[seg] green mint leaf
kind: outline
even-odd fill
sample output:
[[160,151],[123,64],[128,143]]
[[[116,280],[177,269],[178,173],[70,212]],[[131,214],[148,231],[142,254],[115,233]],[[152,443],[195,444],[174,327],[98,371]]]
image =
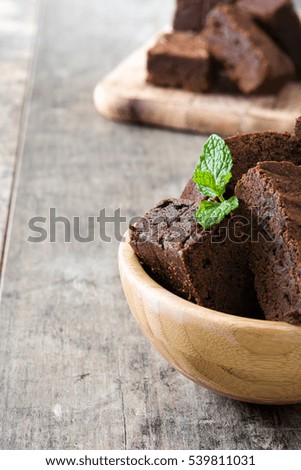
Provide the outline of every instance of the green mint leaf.
[[212,134],[204,145],[203,152],[200,157],[200,159],[194,173],[194,182],[197,184],[198,188],[203,195],[212,198],[222,196],[225,192],[227,184],[231,178],[231,171],[233,164],[230,149],[223,139],[217,135]]
[[222,202],[217,202],[206,200],[202,202],[198,210],[195,215],[196,220],[205,230],[216,224],[218,224],[223,220],[225,216],[229,214],[234,210],[238,208],[239,202],[236,196],[232,196],[231,198]]
[[197,221],[205,230],[216,224],[218,224],[223,220],[225,216],[229,214],[239,206],[238,198],[234,196],[225,201],[223,196],[226,190],[226,186],[232,176],[231,172],[233,164],[230,149],[224,140],[213,133],[209,138],[205,144],[197,166],[194,173],[194,181],[203,195],[208,198],[218,200],[207,200],[203,201],[195,215]]

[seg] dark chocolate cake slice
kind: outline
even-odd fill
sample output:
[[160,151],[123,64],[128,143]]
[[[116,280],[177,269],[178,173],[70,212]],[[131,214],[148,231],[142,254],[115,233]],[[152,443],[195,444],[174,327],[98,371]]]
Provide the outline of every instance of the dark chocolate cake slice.
[[216,60],[222,63],[230,79],[234,81],[242,92],[247,94],[252,93],[273,93],[279,90],[287,80],[294,78],[295,74],[295,67],[291,60],[273,41],[262,29],[255,24],[250,17],[235,5],[226,5],[220,4],[211,10],[207,18],[204,35],[207,42],[209,51]]
[[240,201],[240,209],[247,218],[251,218],[253,224],[252,237],[250,248],[250,265],[255,277],[255,283],[258,299],[265,315],[266,319],[284,321],[294,324],[301,324],[301,168],[291,163],[263,162],[250,170],[242,178],[236,187],[236,193]]
[[209,308],[228,313],[244,316],[259,317],[260,312],[253,285],[253,276],[249,268],[246,254],[248,250],[248,238],[245,234],[243,223],[238,216],[233,219],[227,218],[219,225],[205,231],[195,220],[194,215],[198,208],[198,204],[187,200],[168,199],[161,202],[130,228],[130,243],[139,259],[155,280],[176,294],[186,299]]
[[238,0],[237,5],[240,8],[251,15],[258,23],[279,45],[290,57],[294,63],[299,76],[301,76],[301,23],[298,15],[291,0]]
[[[300,133],[299,137],[288,133],[281,133],[268,131],[264,132],[258,132],[241,135],[241,134],[226,138],[225,141],[230,149],[233,160],[232,178],[228,184],[229,190],[232,194],[237,181],[251,168],[261,161],[288,161],[301,166],[301,127],[299,119],[296,125],[296,134]],[[195,201],[199,196],[199,192],[194,182],[190,179],[182,194],[185,198]]]
[[190,32],[175,32],[162,35],[154,46],[148,51],[147,66],[147,73],[148,71],[147,81],[159,86],[163,86],[181,88],[189,91],[198,92],[207,91],[211,85],[211,60],[208,52],[206,43],[202,35]]

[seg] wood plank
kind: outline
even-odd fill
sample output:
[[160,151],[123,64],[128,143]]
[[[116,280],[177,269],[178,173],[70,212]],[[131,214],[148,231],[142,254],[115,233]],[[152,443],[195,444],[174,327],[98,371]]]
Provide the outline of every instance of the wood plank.
[[[150,0],[141,6],[141,0],[111,0],[107,3],[96,0],[47,0],[43,24],[22,155],[16,204],[6,268],[0,317],[0,449],[205,449],[300,448],[301,406],[267,408],[234,402],[199,387],[175,371],[155,352],[144,338],[130,313],[120,284],[117,262],[118,240],[107,243],[97,237],[92,243],[78,243],[72,235],[70,244],[63,241],[62,223],[58,225],[57,242],[29,243],[26,238],[33,233],[27,228],[29,219],[37,215],[49,217],[49,208],[57,208],[57,214],[67,217],[80,216],[82,236],[87,229],[87,218],[105,207],[108,217],[118,208],[128,218],[141,214],[164,196],[178,195],[192,171],[204,139],[199,136],[117,124],[102,118],[95,112],[91,97],[95,83],[170,18],[174,1]],[[112,236],[113,228],[109,222],[106,233]]]
[[289,83],[276,95],[253,97],[212,93],[203,94],[190,92],[178,89],[157,87],[146,82],[146,62],[147,50],[154,41],[154,39],[136,51],[99,82],[94,91],[94,102],[98,111],[105,116],[114,120],[139,123],[206,134],[214,132],[224,136],[228,136],[239,132],[243,133],[269,129],[279,131],[292,131],[297,116],[301,115],[301,83]]
[[29,77],[30,64],[32,59],[34,46],[33,40],[36,33],[36,0],[2,0],[0,6],[0,101],[1,105],[0,120],[0,233],[0,269],[2,262],[2,255],[5,238],[13,180],[20,136],[20,127],[22,111]]

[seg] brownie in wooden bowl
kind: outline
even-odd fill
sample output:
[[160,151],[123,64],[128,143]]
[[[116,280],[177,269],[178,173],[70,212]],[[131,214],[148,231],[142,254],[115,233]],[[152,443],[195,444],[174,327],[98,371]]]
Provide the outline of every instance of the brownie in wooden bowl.
[[[257,132],[245,134],[239,134],[226,138],[225,141],[229,147],[233,160],[232,178],[228,184],[229,191],[233,193],[235,186],[240,178],[251,168],[255,166],[258,162],[265,161],[275,161],[280,162],[284,161],[291,162],[297,165],[301,165],[301,118],[297,118],[295,129],[295,134],[275,132],[271,131]],[[192,178],[187,184],[183,191],[181,196],[191,200],[196,200],[199,196],[199,192]]]
[[250,265],[255,277],[255,286],[260,304],[267,320],[274,320],[283,321],[294,324],[301,324],[301,167],[287,162],[261,162],[245,174],[236,187],[236,193],[240,200],[241,211],[253,221],[252,238],[250,249]]

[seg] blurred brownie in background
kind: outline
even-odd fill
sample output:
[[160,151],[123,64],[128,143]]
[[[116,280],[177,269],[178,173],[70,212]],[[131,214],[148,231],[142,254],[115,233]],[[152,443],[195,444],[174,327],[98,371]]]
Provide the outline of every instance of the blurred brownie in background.
[[227,72],[229,78],[234,81],[242,92],[248,94],[252,93],[277,92],[283,85],[287,81],[295,77],[295,68],[290,58],[270,39],[268,35],[255,24],[249,16],[234,5],[224,5],[220,4],[211,10],[207,18],[204,35],[208,48],[209,52],[217,61],[221,62]]
[[239,8],[251,15],[254,20],[267,32],[290,57],[295,65],[299,77],[301,77],[301,23],[297,13],[291,0],[238,0],[237,5]]
[[190,91],[197,92],[208,91],[211,85],[211,60],[202,33],[182,32],[166,33],[160,37],[155,45],[148,51],[147,66],[147,81],[159,86],[166,86],[180,88]]
[[192,31],[201,31],[205,24],[206,18],[210,10],[214,7],[219,3],[231,3],[235,0],[177,0],[177,6],[174,18],[173,25],[174,30],[185,31],[191,30]]

